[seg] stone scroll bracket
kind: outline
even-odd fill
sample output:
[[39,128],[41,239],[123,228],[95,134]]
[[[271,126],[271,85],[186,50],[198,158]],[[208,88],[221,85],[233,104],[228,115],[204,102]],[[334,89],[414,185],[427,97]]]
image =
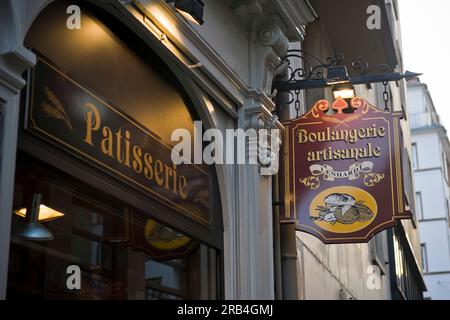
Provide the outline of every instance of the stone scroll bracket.
[[[283,57],[288,53],[289,43],[303,40],[306,23],[312,22],[317,16],[307,1],[299,0],[272,1],[264,0],[237,0],[232,2],[231,8],[239,17],[248,32],[249,44],[249,76],[248,83],[250,92],[244,104],[244,129],[252,128],[258,130],[265,129],[269,130],[278,129],[281,135],[284,129],[274,114],[275,104],[271,98],[272,88],[272,82],[277,73],[283,72],[279,67]],[[266,169],[263,161],[258,161],[259,173]],[[266,151],[270,151],[274,141],[269,141]],[[250,152],[255,152],[258,150],[246,150]],[[281,141],[275,141],[279,145]],[[276,170],[272,174],[277,174]]]
[[[247,100],[247,104],[245,107],[245,123],[244,130],[253,129],[256,131],[258,138],[262,134],[266,134],[267,139],[263,139],[265,145],[260,144],[258,140],[257,142],[252,144],[247,140],[246,147],[246,154],[248,155],[258,153],[258,161],[259,173],[264,176],[269,176],[277,173],[278,165],[272,168],[273,163],[269,163],[270,161],[269,157],[273,158],[272,162],[275,161],[279,161],[279,148],[281,145],[281,137],[284,131],[284,127],[279,121],[277,116],[272,114],[264,104],[264,100],[269,98],[260,93]],[[277,129],[277,133],[273,131]],[[274,138],[278,140],[273,141]]]
[[282,1],[260,0],[237,0],[232,2],[231,9],[240,17],[241,23],[245,26],[248,31],[250,55],[250,76],[249,83],[250,87],[256,90],[260,90],[269,97],[271,94],[272,81],[283,57],[287,54],[290,42],[302,41],[305,33],[304,31],[307,24],[315,19],[317,15],[307,1],[301,0],[286,0]]

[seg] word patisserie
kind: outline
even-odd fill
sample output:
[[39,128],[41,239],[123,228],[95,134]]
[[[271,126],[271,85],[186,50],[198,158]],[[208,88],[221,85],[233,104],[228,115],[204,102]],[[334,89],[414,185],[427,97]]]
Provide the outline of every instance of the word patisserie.
[[162,160],[157,158],[145,150],[145,146],[132,143],[132,137],[130,132],[118,127],[114,134],[110,127],[106,126],[101,127],[102,121],[100,113],[96,106],[91,103],[85,103],[85,113],[86,129],[84,142],[94,147],[99,148],[103,154],[108,156],[137,173],[143,175],[149,182],[154,181],[158,187],[162,187],[172,192],[184,200],[187,199],[187,180],[185,176],[178,174],[176,165],[170,163],[166,163]]

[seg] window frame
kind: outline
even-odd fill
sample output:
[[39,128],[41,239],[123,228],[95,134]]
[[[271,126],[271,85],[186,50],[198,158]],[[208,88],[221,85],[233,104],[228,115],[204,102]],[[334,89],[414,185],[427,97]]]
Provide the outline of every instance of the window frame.
[[420,247],[421,249],[422,272],[426,273],[429,271],[428,260],[428,256],[427,247],[426,243],[421,243]]
[[419,170],[419,163],[418,150],[418,146],[417,142],[413,142],[411,145],[411,152],[412,164],[412,168],[414,171]]
[[[421,191],[417,191],[415,192],[415,196],[416,208],[419,210],[416,210],[416,213],[420,213],[421,214],[416,214],[416,216],[419,222],[420,221],[425,220],[424,215],[423,200]],[[417,200],[420,199],[420,201]]]

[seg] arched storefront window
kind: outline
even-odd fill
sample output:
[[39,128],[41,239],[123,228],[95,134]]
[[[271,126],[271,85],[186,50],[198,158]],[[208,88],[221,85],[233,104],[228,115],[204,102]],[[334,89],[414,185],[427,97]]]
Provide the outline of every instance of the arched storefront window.
[[[11,299],[37,298],[46,299],[200,299],[221,297],[221,270],[222,228],[220,201],[214,167],[193,165],[174,165],[170,159],[171,146],[170,135],[174,129],[183,128],[193,132],[194,120],[199,120],[190,95],[178,79],[177,74],[139,37],[112,16],[89,2],[77,2],[82,12],[81,30],[69,30],[66,26],[66,8],[75,2],[55,1],[43,10],[30,28],[24,44],[38,56],[38,64],[27,75],[28,85],[23,94],[22,127],[19,134],[9,272],[7,297]],[[46,229],[32,230],[37,226]]]

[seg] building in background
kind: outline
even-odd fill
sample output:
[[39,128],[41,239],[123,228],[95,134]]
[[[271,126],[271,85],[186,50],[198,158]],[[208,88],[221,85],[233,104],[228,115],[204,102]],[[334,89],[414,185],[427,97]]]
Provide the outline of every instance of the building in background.
[[422,255],[422,264],[427,290],[424,294],[426,298],[450,300],[450,221],[449,217],[450,203],[450,182],[449,178],[450,160],[450,144],[446,130],[441,123],[429,91],[426,84],[416,80],[409,80],[408,85],[408,116],[412,134],[412,157],[413,161],[417,219],[419,223]]

